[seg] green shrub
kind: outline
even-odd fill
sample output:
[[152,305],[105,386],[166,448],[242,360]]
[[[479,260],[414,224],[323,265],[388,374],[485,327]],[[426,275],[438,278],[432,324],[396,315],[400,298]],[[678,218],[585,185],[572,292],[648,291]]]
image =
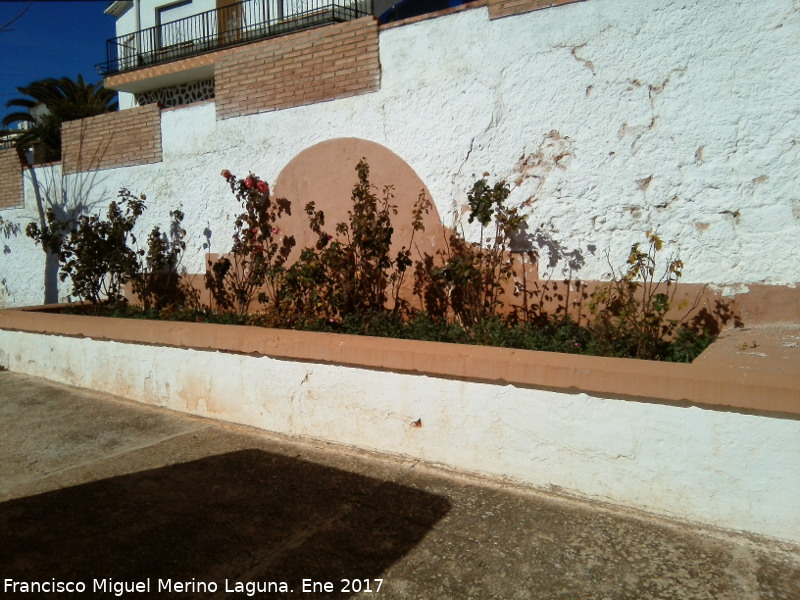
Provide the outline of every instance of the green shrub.
[[[369,167],[364,159],[358,163],[347,221],[336,224],[333,235],[325,231],[325,215],[310,202],[304,207],[310,230],[316,235],[315,245],[303,249],[295,264],[286,264],[296,239],[281,232],[278,220],[291,209],[286,199],[271,199],[268,185],[252,173],[240,180],[226,170],[222,173],[243,210],[235,219],[231,252],[210,262],[204,278],[215,308],[199,306],[197,293],[183,283],[178,270],[186,246],[182,212],[173,210],[167,232],[156,226],[150,233],[146,250],[137,250],[133,231],[146,199],[122,190],[105,215],[60,222],[50,210],[43,231],[31,223],[26,233],[60,257],[62,281],[71,276],[75,295],[92,303],[96,313],[102,300],[108,299],[107,315],[253,325],[536,350],[689,362],[714,340],[713,335],[685,319],[698,304],[699,295],[682,318],[673,316],[689,302],[675,303],[676,288],[684,266],[677,258],[669,258],[660,271],[657,258],[664,245],[655,232],[647,231],[647,247],[634,243],[622,271],[611,267],[611,280],[595,290],[585,308],[586,286],[570,276],[580,266],[568,252],[556,256],[570,259],[570,274],[564,282],[526,282],[524,268],[510,248],[525,229],[525,217],[506,204],[511,190],[503,181],[491,184],[483,177],[469,191],[470,221],[479,224],[480,241],[468,243],[462,232],[451,232],[443,249],[411,258],[415,234],[424,230],[423,217],[431,208],[430,200],[422,193],[413,205],[410,240],[396,254],[391,251],[397,208],[390,187],[380,193],[369,181]],[[400,294],[403,280],[413,265],[413,291],[422,308],[416,311]],[[141,301],[140,308],[123,303],[122,288],[128,282]],[[521,306],[506,302],[508,291],[523,302]],[[528,248],[521,256],[537,260],[537,254]],[[258,312],[250,312],[256,298],[262,305]]]
[[[363,158],[356,167],[358,179],[351,194],[352,207],[348,212],[348,220],[337,224],[332,235],[325,230],[325,215],[311,201],[305,207],[310,229],[318,237],[315,246],[303,249],[298,260],[286,270],[282,288],[277,293],[277,314],[273,321],[296,326],[322,321],[337,322],[353,318],[366,322],[369,316],[386,310],[389,298],[393,298],[395,311],[400,307],[399,289],[406,269],[410,266],[409,247],[405,247],[393,257],[390,253],[394,229],[390,218],[398,212],[390,188],[385,188],[379,197],[370,181],[368,164]],[[414,215],[413,232],[421,228],[422,207]]]
[[504,304],[501,299],[509,283],[515,275],[515,257],[510,251],[512,238],[518,234],[524,222],[524,218],[517,209],[508,207],[506,201],[510,193],[510,187],[503,181],[490,185],[484,177],[475,183],[468,195],[470,210],[469,223],[478,221],[480,242],[467,242],[462,232],[452,232],[444,249],[437,252],[437,256],[423,255],[415,264],[415,291],[427,313],[438,319],[445,319],[451,313],[465,326],[474,325],[495,315]]
[[149,235],[146,253],[140,256],[137,272],[132,278],[132,290],[142,304],[145,311],[152,309],[158,311],[180,309],[198,304],[198,293],[182,278],[179,268],[182,255],[186,247],[185,239],[186,233],[182,226],[184,215],[180,210],[170,211],[171,222],[168,233],[162,232],[160,226],[155,226]]
[[47,209],[45,226],[41,230],[36,223],[29,223],[25,233],[59,258],[59,277],[62,282],[69,278],[72,285],[72,296],[91,303],[94,312],[98,313],[101,303],[112,305],[112,311],[122,309],[113,306],[126,303],[123,291],[128,282],[146,311],[152,308],[159,310],[171,305],[182,306],[197,301],[197,293],[182,280],[179,271],[180,260],[185,247],[185,231],[181,226],[183,213],[175,210],[170,213],[172,220],[168,235],[157,226],[150,233],[146,250],[136,248],[137,239],[133,231],[139,218],[146,208],[144,195],[136,196],[125,188],[118,192],[118,198],[110,203],[104,219],[101,215],[80,216],[75,219],[59,218],[53,208]]
[[123,301],[123,286],[136,277],[139,271],[139,253],[130,247],[136,240],[133,230],[137,220],[145,209],[145,196],[137,197],[127,190],[121,189],[117,200],[110,202],[105,219],[99,215],[81,216],[74,220],[64,221],[59,219],[51,207],[46,214],[46,223],[41,230],[36,223],[30,223],[25,230],[27,235],[59,257],[60,267],[59,277],[62,282],[69,278],[72,283],[72,294],[84,301],[89,301],[96,310],[101,301],[106,300],[112,303]]
[[283,213],[290,211],[290,203],[284,199],[271,199],[269,185],[251,173],[244,179],[239,179],[227,170],[221,172],[243,209],[234,222],[233,244],[229,254],[209,262],[205,277],[205,282],[218,308],[224,310],[235,310],[242,315],[247,314],[254,299],[258,298],[262,304],[277,296],[283,280],[284,265],[295,243],[294,237],[282,235],[277,221]]
[[[660,360],[670,355],[673,338],[688,315],[697,305],[699,296],[683,318],[666,318],[669,311],[676,307],[674,301],[678,282],[682,275],[683,263],[674,257],[667,260],[661,274],[657,274],[657,253],[663,249],[663,242],[655,232],[647,231],[647,250],[642,250],[638,242],[631,247],[625,273],[618,273],[612,265],[612,278],[610,282],[598,288],[592,295],[589,307],[592,318],[590,329],[592,336],[592,348],[598,354]],[[680,329],[680,344],[685,348],[693,347],[696,343],[688,329]]]

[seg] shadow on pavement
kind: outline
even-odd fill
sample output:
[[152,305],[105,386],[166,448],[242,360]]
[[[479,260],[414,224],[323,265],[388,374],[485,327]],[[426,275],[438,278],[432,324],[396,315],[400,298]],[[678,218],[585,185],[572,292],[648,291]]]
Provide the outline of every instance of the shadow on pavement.
[[[266,597],[275,598],[347,598],[353,594],[343,590],[342,579],[359,579],[359,588],[376,587],[382,572],[411,550],[452,507],[447,499],[407,487],[259,450],[243,450],[0,503],[0,596],[16,597],[6,585],[9,578],[19,582],[84,582],[85,594],[16,594],[20,597],[116,597],[112,585],[127,582],[149,583],[149,591],[125,593],[120,597],[153,598],[177,597],[184,598]],[[333,583],[333,592],[302,593],[302,579]],[[247,582],[275,582],[268,593],[248,594]],[[168,579],[173,582],[172,593],[158,585]],[[178,594],[174,585],[177,581],[190,583]],[[106,588],[95,591],[95,580],[106,580]],[[240,582],[239,593],[227,593]],[[290,591],[280,591],[282,581]],[[217,584],[214,594],[209,581]]]

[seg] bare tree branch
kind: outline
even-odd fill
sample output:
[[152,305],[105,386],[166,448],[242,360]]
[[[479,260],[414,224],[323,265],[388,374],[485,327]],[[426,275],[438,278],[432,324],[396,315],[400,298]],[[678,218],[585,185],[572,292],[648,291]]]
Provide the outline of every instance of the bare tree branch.
[[7,29],[15,22],[22,17],[25,13],[31,6],[31,0],[29,0],[25,7],[24,7],[19,14],[6,23],[0,26],[0,33],[2,33]]

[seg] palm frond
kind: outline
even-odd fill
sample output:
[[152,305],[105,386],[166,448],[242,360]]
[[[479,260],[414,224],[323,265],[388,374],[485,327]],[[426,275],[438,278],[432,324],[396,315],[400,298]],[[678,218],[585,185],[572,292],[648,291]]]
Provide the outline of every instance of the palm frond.
[[[80,73],[75,81],[69,77],[51,78],[34,81],[25,86],[18,87],[17,91],[25,97],[15,98],[6,103],[7,108],[16,107],[27,110],[8,113],[2,120],[2,127],[8,127],[16,122],[24,122],[29,124],[27,129],[19,131],[15,139],[15,146],[25,149],[33,147],[36,161],[52,161],[60,159],[61,142],[60,131],[63,122],[89,117],[117,110],[116,92],[103,87],[101,83],[86,82]],[[34,111],[39,105],[46,109],[43,113],[34,115]]]

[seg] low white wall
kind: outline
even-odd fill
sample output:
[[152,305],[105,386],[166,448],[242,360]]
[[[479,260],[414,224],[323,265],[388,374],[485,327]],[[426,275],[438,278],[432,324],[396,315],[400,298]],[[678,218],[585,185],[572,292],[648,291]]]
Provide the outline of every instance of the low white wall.
[[799,420],[589,396],[322,364],[302,363],[255,356],[0,330],[0,365],[13,371],[114,394],[142,402],[291,435],[303,436],[413,457],[487,475],[509,477],[533,486],[558,486],[562,491],[678,518],[800,543],[800,424]]
[[[94,205],[104,207],[122,186],[148,196],[150,207],[141,230],[166,220],[169,210],[180,207],[186,214],[188,268],[202,270],[205,251],[224,252],[230,249],[231,225],[237,206],[219,173],[224,167],[243,175],[250,169],[271,182],[291,159],[313,144],[338,137],[358,137],[382,144],[408,162],[426,184],[448,226],[456,215],[474,238],[476,232],[462,211],[470,185],[485,171],[515,184],[511,201],[524,206],[532,229],[540,226],[567,250],[579,250],[586,263],[576,275],[583,280],[603,279],[607,272],[606,250],[615,265],[623,264],[632,243],[643,240],[647,229],[658,229],[669,252],[679,253],[685,264],[684,280],[745,291],[748,284],[794,285],[800,281],[800,266],[795,256],[800,230],[800,192],[796,173],[800,158],[800,116],[797,111],[800,16],[794,0],[755,2],[748,0],[591,0],[492,21],[481,7],[380,32],[381,87],[377,92],[298,108],[216,121],[214,102],[162,112],[163,163],[69,176],[65,188],[86,191]],[[0,279],[6,278],[12,301],[0,299],[0,305],[19,305],[38,292],[13,276],[21,255],[30,252],[30,244],[20,237],[4,240],[10,254],[0,256]],[[2,215],[22,221],[36,218],[35,203],[27,193],[24,210]]]

